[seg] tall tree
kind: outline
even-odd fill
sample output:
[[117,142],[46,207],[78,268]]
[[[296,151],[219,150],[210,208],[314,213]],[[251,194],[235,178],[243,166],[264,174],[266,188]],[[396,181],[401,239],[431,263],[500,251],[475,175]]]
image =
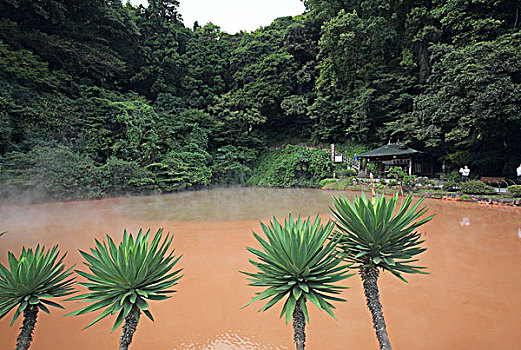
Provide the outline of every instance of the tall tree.
[[137,21],[140,31],[139,41],[141,62],[139,62],[140,70],[131,80],[135,90],[149,98],[154,99],[161,93],[170,93],[175,96],[184,96],[180,82],[186,71],[186,65],[182,58],[188,38],[192,34],[183,26],[178,10],[179,2],[174,0],[152,0],[146,9],[138,9]]
[[425,93],[417,98],[410,126],[415,131],[409,135],[420,140],[430,147],[435,148],[444,153],[445,157],[455,166],[469,161],[477,172],[497,175],[506,174],[513,171],[516,161],[514,155],[521,150],[517,141],[521,124],[521,34],[503,35],[495,41],[474,43],[459,47],[451,45],[441,45],[433,46],[433,72],[428,81],[428,86]]
[[383,194],[379,194],[369,200],[364,194],[357,196],[351,201],[344,196],[334,198],[334,206],[331,210],[339,228],[333,237],[339,240],[340,251],[346,256],[346,260],[354,267],[358,269],[362,281],[368,307],[372,315],[373,325],[381,350],[392,350],[380,300],[378,284],[379,270],[388,271],[399,278],[405,281],[402,274],[409,273],[424,273],[423,268],[412,264],[418,260],[413,258],[427,249],[421,247],[421,234],[415,230],[431,220],[433,216],[420,219],[427,209],[419,207],[423,199],[412,205],[412,195],[408,196],[401,206],[397,207],[398,201],[398,192],[388,202]]

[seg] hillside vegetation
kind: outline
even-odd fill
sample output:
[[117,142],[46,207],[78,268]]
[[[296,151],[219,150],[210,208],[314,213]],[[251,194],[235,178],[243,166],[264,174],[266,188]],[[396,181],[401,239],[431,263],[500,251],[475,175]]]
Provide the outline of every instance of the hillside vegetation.
[[[300,16],[278,18],[268,27],[232,35],[222,32],[218,26],[183,23],[178,11],[179,1],[150,0],[148,8],[136,7],[117,1],[85,0],[7,0],[0,2],[0,195],[5,197],[23,191],[58,199],[90,198],[125,193],[165,192],[220,183],[246,183],[254,176],[250,183],[273,184],[267,180],[259,181],[258,159],[272,143],[349,143],[368,149],[393,140],[432,154],[452,169],[467,163],[476,175],[511,175],[521,159],[521,24],[519,2],[507,0],[446,0],[434,1],[356,0],[305,0],[306,12]],[[308,173],[322,172],[325,165],[311,157],[308,166],[321,165]],[[282,186],[295,183],[289,175]],[[317,180],[313,174],[303,182]]]

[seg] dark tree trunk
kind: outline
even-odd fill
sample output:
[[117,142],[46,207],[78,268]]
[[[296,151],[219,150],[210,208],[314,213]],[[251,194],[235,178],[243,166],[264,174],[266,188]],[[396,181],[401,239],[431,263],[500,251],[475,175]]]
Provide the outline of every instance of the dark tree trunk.
[[299,299],[296,304],[293,314],[293,319],[294,339],[296,346],[296,350],[304,350],[306,337],[305,334],[305,327],[306,323],[305,316],[300,305],[301,300],[305,302],[303,299]]
[[16,350],[26,350],[30,347],[33,337],[33,333],[37,319],[38,311],[38,307],[34,305],[28,305],[24,311],[24,318],[22,326],[20,329],[21,330],[17,339]]
[[[134,310],[132,310],[125,319],[125,323],[123,327],[123,331],[122,335],[120,339],[120,346],[119,350],[127,350],[132,341],[135,332],[138,324],[138,320],[136,318]],[[138,315],[140,314],[140,310],[137,310]]]
[[380,302],[379,291],[377,281],[378,283],[379,272],[376,267],[370,267],[368,268],[361,268],[360,273],[363,283],[364,291],[366,298],[368,307],[372,315],[373,324],[380,346],[380,350],[392,350],[389,338],[386,329],[386,325],[383,314],[382,307]]

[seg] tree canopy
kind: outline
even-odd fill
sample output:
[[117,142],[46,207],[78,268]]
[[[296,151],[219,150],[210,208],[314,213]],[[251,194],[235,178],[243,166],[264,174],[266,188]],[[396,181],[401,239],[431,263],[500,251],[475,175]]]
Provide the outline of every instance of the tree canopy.
[[[521,152],[521,47],[519,3],[506,0],[348,0],[305,0],[306,10],[301,16],[276,18],[271,25],[250,32],[226,33],[213,23],[186,28],[178,11],[179,1],[154,0],[145,8],[120,1],[78,0],[8,0],[0,2],[0,170],[1,196],[20,188],[41,190],[58,198],[89,197],[126,192],[169,191],[214,183],[246,182],[257,159],[269,145],[285,143],[353,143],[368,147],[379,146],[391,139],[430,153],[454,168],[465,162],[482,175],[511,175]],[[72,194],[78,186],[83,186],[77,195]]]

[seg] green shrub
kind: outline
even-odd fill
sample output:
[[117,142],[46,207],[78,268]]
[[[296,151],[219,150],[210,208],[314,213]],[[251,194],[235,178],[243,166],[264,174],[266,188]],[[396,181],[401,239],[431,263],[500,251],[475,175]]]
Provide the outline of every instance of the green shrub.
[[343,179],[341,180],[336,181],[338,182],[328,184],[324,187],[327,189],[341,190],[345,190],[351,186],[352,184],[353,183],[349,180],[345,180]]
[[349,168],[345,169],[344,169],[337,171],[335,169],[335,173],[340,177],[346,178],[347,177],[352,177],[357,175],[357,171],[353,169]]
[[322,179],[331,177],[333,167],[329,157],[329,153],[319,150],[312,150],[294,145],[287,145],[279,150],[270,150],[260,156],[255,167],[254,174],[248,181],[248,185],[285,187],[302,186],[317,186]]
[[432,186],[436,185],[434,181],[430,180],[425,180],[427,181],[423,181],[422,185],[427,186]]
[[417,177],[416,175],[405,175],[403,178],[402,184],[406,186],[413,186],[415,185],[415,181]]
[[509,186],[507,190],[508,190],[508,192],[513,194],[514,197],[521,197],[521,185],[511,185],[513,186]]
[[336,175],[340,177],[345,177],[356,176],[358,172],[354,169],[352,169],[350,164],[346,162],[343,162],[339,163],[334,163],[333,166],[333,170]]
[[255,152],[253,150],[239,147],[239,148],[231,145],[227,145],[218,149],[216,153],[213,156],[213,163],[211,167],[213,179],[212,179],[214,183],[225,184],[244,184],[251,175],[251,168],[244,164],[249,164],[255,156]]
[[474,194],[478,195],[489,194],[496,194],[496,192],[494,188],[490,186],[487,185],[481,181],[477,180],[472,180],[474,181],[468,181],[461,184],[461,189],[463,193],[468,194]]
[[396,166],[389,169],[388,177],[396,180],[404,178],[408,174],[400,167]]
[[335,183],[340,180],[336,179],[330,178],[327,178],[319,181],[318,185],[320,186],[318,187],[323,187],[327,185],[328,184]]
[[[59,145],[53,147],[37,145],[27,153],[17,152],[12,152],[5,154],[1,161],[0,182],[0,195],[6,196],[28,191],[34,194],[33,200],[50,199],[68,200],[84,198],[95,198],[100,196],[101,192],[100,176],[99,169],[90,158],[77,153],[65,146]],[[35,198],[39,195],[43,198]]]
[[390,179],[387,183],[387,186],[394,186],[398,185],[398,181],[394,179],[391,180]]
[[156,184],[160,192],[168,192],[185,189],[191,187],[205,186],[210,184],[212,173],[208,165],[210,157],[209,154],[195,146],[192,152],[181,151],[181,152],[172,151],[163,156],[161,160],[155,163],[150,164],[145,168],[155,175]]
[[451,192],[456,192],[460,190],[460,183],[453,181],[447,181],[443,184],[442,188],[444,191]]
[[466,194],[462,195],[462,196],[458,198],[458,201],[475,201],[475,199],[470,196]]
[[154,174],[146,169],[140,167],[139,163],[135,161],[127,161],[119,159],[115,157],[110,157],[104,165],[100,169],[102,176],[101,180],[104,193],[113,195],[137,192],[147,192],[155,190],[155,183]]
[[461,174],[456,170],[449,172],[446,175],[447,180],[450,182],[457,182],[461,180]]

